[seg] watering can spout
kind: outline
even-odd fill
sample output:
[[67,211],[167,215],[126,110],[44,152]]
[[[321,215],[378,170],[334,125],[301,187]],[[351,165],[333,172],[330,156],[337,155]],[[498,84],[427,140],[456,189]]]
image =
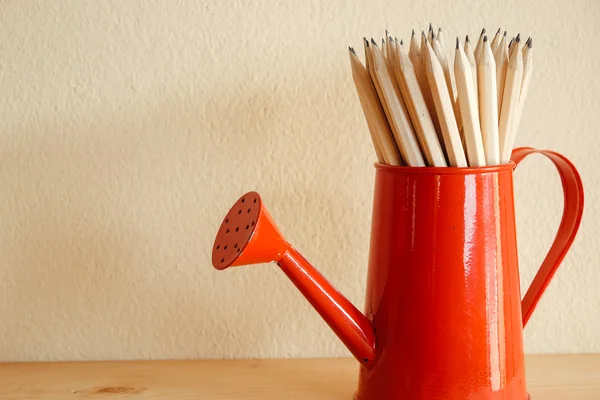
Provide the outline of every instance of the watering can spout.
[[220,227],[213,246],[212,259],[213,266],[220,271],[229,267],[272,262],[276,263],[310,303],[359,362],[368,369],[375,364],[375,334],[370,320],[366,317],[346,298],[339,292],[318,272],[308,262],[305,258],[286,241],[263,204],[259,194],[255,192],[249,192],[240,197],[226,215]]

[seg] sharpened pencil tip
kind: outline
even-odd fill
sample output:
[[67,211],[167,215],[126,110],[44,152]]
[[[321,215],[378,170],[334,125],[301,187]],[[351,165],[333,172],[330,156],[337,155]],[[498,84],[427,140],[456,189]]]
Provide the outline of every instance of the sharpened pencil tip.
[[364,43],[365,46],[368,47],[369,47],[369,42],[367,38],[365,37],[363,37]]
[[504,31],[503,36],[506,37],[507,35],[507,31]]
[[500,29],[499,27],[496,33],[496,35],[499,35],[501,31],[501,27]]
[[530,49],[532,48],[532,39],[531,36],[528,40],[528,44],[527,44]]
[[484,43],[488,42],[488,37],[486,36],[488,35],[484,36],[483,41]]
[[438,35],[442,32],[442,28],[440,26],[438,29]]
[[426,40],[426,35],[424,31],[422,31],[422,38],[423,36]]
[[411,37],[414,36],[415,36],[415,31],[413,28],[412,31]]
[[378,47],[376,42],[372,37],[371,39],[371,43],[376,47]]
[[[403,41],[401,38],[400,43],[400,45],[403,46]],[[396,41],[397,43],[397,38]]]
[[459,38],[457,35],[456,42],[456,50],[460,49],[459,48]]
[[433,31],[432,25],[433,24],[429,23],[429,31]]
[[467,34],[465,40],[467,43],[470,43],[469,37]]
[[516,42],[519,43],[520,43],[520,34],[519,32],[516,38]]
[[487,29],[483,28],[480,35],[481,36],[485,35],[486,31],[486,30]]

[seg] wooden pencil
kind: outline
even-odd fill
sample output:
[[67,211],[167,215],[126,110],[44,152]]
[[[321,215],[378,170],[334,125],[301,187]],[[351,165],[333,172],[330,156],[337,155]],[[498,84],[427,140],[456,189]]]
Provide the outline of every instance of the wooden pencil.
[[508,66],[501,110],[499,124],[500,151],[502,163],[506,163],[510,160],[516,132],[514,128],[516,117],[518,110],[518,105],[523,73],[523,59],[519,41],[518,39],[513,44],[514,49],[513,56],[510,60]]
[[[382,47],[385,47],[385,52],[384,52],[387,63],[389,68],[393,68],[393,67],[395,63],[394,55],[395,53],[393,48],[395,44],[389,35],[388,31],[386,29],[386,36],[385,41],[382,43]],[[382,51],[383,53],[383,48]]]
[[[379,81],[375,79],[374,63],[373,58],[373,48],[374,40],[372,43],[365,37],[363,37],[365,54],[365,67],[371,79],[371,81],[376,90],[377,96],[384,112],[385,117],[393,137],[396,148],[398,148],[397,144],[394,137],[394,133],[391,127],[389,120],[390,111],[388,105],[385,100],[382,94],[382,90],[379,84]],[[406,160],[402,159],[402,155],[398,149],[400,157],[400,161],[401,165],[407,165]]]
[[379,162],[391,165],[402,165],[400,154],[394,141],[392,132],[377,94],[376,90],[369,73],[356,54],[354,49],[350,48],[350,58],[353,78],[359,99],[371,136],[372,140]]
[[462,129],[462,118],[460,112],[459,100],[457,95],[456,88],[453,88],[452,83],[454,79],[452,76],[454,71],[453,68],[449,64],[446,56],[442,50],[438,40],[434,39],[431,43],[431,46],[441,65],[444,73],[445,80],[450,96],[452,100],[452,104],[455,115],[456,120],[459,131]]
[[421,64],[421,55],[420,42],[417,40],[416,35],[414,29],[413,29],[411,34],[411,38],[409,48],[409,57],[413,63],[414,68]]
[[425,62],[423,58],[424,42],[426,39],[425,34],[423,30],[419,40],[413,29],[412,31],[409,53],[409,57],[413,63],[413,64],[418,81],[430,114],[440,141],[441,141],[441,132],[439,123],[435,108],[431,91],[425,71]]
[[523,49],[523,74],[519,98],[517,116],[515,122],[514,130],[518,133],[518,130],[523,111],[524,105],[525,100],[529,89],[533,66],[532,55],[532,38],[529,38],[526,43]]
[[508,53],[507,41],[506,31],[494,55],[496,66],[497,87],[498,103],[498,113],[500,116],[503,101],[504,91],[505,84],[509,58]]
[[448,159],[449,165],[455,167],[467,167],[467,163],[460,136],[452,104],[452,100],[449,94],[442,67],[438,59],[433,50],[426,40],[425,45],[421,47],[423,57],[426,65],[426,73],[433,97],[436,110],[440,124]]
[[456,40],[456,50],[454,67],[460,107],[463,124],[464,134],[464,138],[468,162],[469,166],[474,167],[486,166],[485,153],[483,144],[478,112],[478,103],[475,94],[476,89],[473,84],[472,73],[478,73],[476,69],[472,70],[471,66],[464,52],[460,47],[458,37]]
[[424,156],[429,166],[434,166],[438,167],[447,166],[446,159],[439,140],[424,98],[418,83],[414,67],[408,55],[402,46],[397,46],[395,49],[397,52],[395,56],[397,62],[394,70],[396,79],[402,96],[412,122]]
[[397,145],[400,151],[401,156],[408,166],[421,167],[426,165],[410,121],[395,82],[392,78],[389,69],[380,49],[373,40],[371,48],[373,67],[373,80],[379,82],[375,89],[379,88],[378,94],[380,99],[387,105],[387,117]]
[[492,166],[500,164],[499,138],[498,135],[498,108],[497,103],[498,99],[497,92],[496,67],[490,44],[485,36],[482,50],[477,61],[477,69],[479,89],[479,112],[481,129],[486,161],[486,165]]
[[[446,57],[449,68],[448,69],[449,73],[451,90],[451,94],[453,98],[455,110],[459,110],[457,91],[454,73],[454,69],[449,66],[453,66],[454,62],[453,57],[453,51],[449,55],[445,42],[445,36],[443,32],[440,26],[436,38],[439,43],[441,51]],[[460,131],[462,126],[460,112],[457,121]],[[435,47],[434,50],[435,53]]]
[[[464,47],[464,52],[466,56],[472,71],[476,71],[476,62],[474,50],[468,35],[466,35]],[[475,89],[475,99],[478,103],[478,91],[477,74],[472,74],[473,86]],[[478,109],[477,112],[478,114]]]
[[479,57],[480,51],[482,50],[483,40],[486,35],[486,30],[487,29],[483,28],[478,39],[478,41],[474,50],[474,58],[476,61]]
[[422,80],[424,70],[422,67],[420,44],[419,39],[418,41],[413,28],[411,36],[409,47],[409,57],[414,66],[418,81],[422,91],[425,92],[424,87],[423,78]]
[[520,34],[517,34],[517,36],[511,40],[511,44],[509,44],[509,61],[511,56],[512,57],[514,52],[516,49],[520,49],[520,46],[514,46],[515,43],[520,43]]
[[441,49],[445,54],[447,50],[445,40],[445,35],[444,35],[441,27],[439,27],[438,30],[436,38],[439,41]]
[[508,45],[509,55],[511,50],[512,45],[514,42],[515,38],[513,37],[510,41]]
[[501,29],[499,28],[496,33],[491,44],[492,55],[495,52],[499,45],[501,40],[502,35],[501,34]]

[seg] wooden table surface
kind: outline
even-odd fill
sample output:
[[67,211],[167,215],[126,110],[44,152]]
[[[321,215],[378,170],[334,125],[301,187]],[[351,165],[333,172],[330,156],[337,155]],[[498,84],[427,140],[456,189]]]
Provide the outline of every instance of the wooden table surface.
[[[296,359],[292,360],[144,361],[94,362],[34,363],[0,363],[0,399],[57,400],[69,399],[204,400],[307,400],[351,400],[356,384],[358,366],[353,359]],[[527,356],[528,387],[533,400],[600,400],[600,355],[561,355],[557,356]]]

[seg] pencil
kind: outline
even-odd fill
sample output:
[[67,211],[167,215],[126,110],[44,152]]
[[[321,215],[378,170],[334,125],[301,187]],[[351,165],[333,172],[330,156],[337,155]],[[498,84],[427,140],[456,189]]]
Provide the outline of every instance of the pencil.
[[518,109],[518,105],[523,73],[523,58],[520,49],[520,42],[517,38],[513,44],[513,56],[509,62],[507,72],[499,123],[499,134],[500,142],[501,162],[505,163],[509,162],[511,155],[516,133],[514,129],[515,122]]
[[462,118],[460,113],[459,100],[457,94],[456,89],[452,87],[452,83],[453,79],[451,75],[452,75],[453,69],[449,65],[447,58],[441,48],[438,40],[434,39],[431,43],[431,46],[434,52],[438,59],[444,73],[445,80],[452,102],[453,109],[455,114],[456,122],[459,129],[462,129]]
[[[439,43],[441,51],[445,56],[447,58],[447,62],[449,66],[453,65],[454,61],[452,52],[449,56],[445,42],[445,35],[444,35],[441,27],[440,27],[437,34],[436,39]],[[449,72],[451,91],[451,95],[453,99],[453,106],[455,110],[459,110],[456,85],[454,73],[454,68],[448,67]],[[460,112],[458,114],[457,124],[460,131],[462,127]],[[434,50],[435,53],[435,47]]]
[[508,64],[509,59],[508,54],[508,50],[506,40],[506,32],[505,32],[496,51],[494,55],[496,66],[497,87],[498,103],[498,113],[500,116],[503,100],[505,83]]
[[416,37],[414,29],[412,31],[409,53],[409,57],[413,63],[416,75],[423,95],[440,141],[442,141],[440,127],[434,104],[432,95],[425,71],[425,64],[422,51],[425,49],[424,44],[426,39],[425,34],[422,30],[421,41]]
[[486,30],[487,29],[483,28],[478,39],[478,41],[474,51],[474,58],[476,61],[479,57],[480,51],[482,50],[483,40],[486,35]]
[[532,55],[532,38],[529,38],[526,43],[523,49],[523,74],[519,97],[517,117],[516,118],[514,129],[518,132],[518,129],[522,115],[524,106],[524,103],[529,89],[533,66]]
[[375,131],[372,125],[371,119],[366,110],[364,102],[364,96],[359,89],[359,83],[357,80],[357,75],[354,69],[353,60],[353,52],[355,55],[355,50],[351,47],[349,47],[350,59],[351,63],[352,75],[355,86],[363,112],[368,127],[378,163],[387,163],[383,156],[381,149],[381,144],[375,133]]
[[495,52],[500,43],[501,39],[501,29],[499,28],[496,33],[492,42],[491,45],[492,54]]
[[460,135],[456,121],[451,99],[445,79],[442,67],[427,40],[422,48],[422,55],[426,65],[426,73],[433,97],[434,102],[439,121],[450,166],[457,167],[468,167],[462,144]]
[[398,46],[396,56],[397,62],[395,70],[395,76],[410,117],[411,119],[425,158],[428,165],[440,167],[447,166],[447,163],[431,117],[426,105],[425,100],[418,83],[414,67],[408,55],[402,46]]
[[372,68],[371,62],[370,45],[368,39],[365,37],[363,37],[364,50],[365,60],[365,67],[369,72]]
[[509,61],[511,56],[512,57],[515,50],[521,48],[518,46],[514,46],[515,43],[520,43],[520,32],[516,37],[511,40],[511,44],[509,44]]
[[498,108],[497,103],[498,99],[497,92],[496,67],[490,44],[485,36],[482,50],[477,61],[477,69],[479,89],[479,112],[481,129],[486,161],[486,165],[492,166],[500,164],[500,159],[498,129]]
[[378,93],[380,98],[386,105],[387,117],[397,145],[400,151],[401,156],[408,166],[426,166],[420,150],[419,145],[397,87],[395,83],[392,79],[386,62],[379,48],[373,40],[371,50],[373,66],[373,80],[379,82],[375,89],[379,88]]
[[476,89],[473,84],[472,74],[477,73],[477,69],[473,70],[464,52],[460,47],[458,37],[456,40],[456,50],[454,67],[460,107],[463,124],[464,134],[464,138],[469,166],[474,167],[480,167],[486,165],[482,136],[478,113],[478,103],[475,94]]
[[[385,42],[383,42],[382,47],[385,47],[385,57],[389,68],[393,68],[395,61],[394,56],[395,58],[395,52],[393,48],[395,44],[389,34],[387,30],[385,31],[386,35]],[[382,51],[383,53],[383,48]]]
[[409,48],[409,57],[413,63],[413,65],[416,69],[417,64],[421,64],[421,57],[420,44],[416,37],[414,29],[413,29],[411,34],[411,38]]
[[441,27],[439,27],[438,30],[437,35],[436,37],[440,44],[442,51],[446,52],[445,35],[444,35]]
[[[464,52],[466,56],[472,71],[476,71],[476,60],[474,50],[470,41],[468,35],[466,35],[464,47]],[[478,104],[478,89],[477,74],[472,74],[473,86],[475,89],[475,99]],[[478,116],[478,109],[477,114]]]
[[364,113],[379,162],[391,165],[402,165],[400,154],[394,141],[392,132],[386,118],[385,113],[378,97],[375,87],[367,70],[363,65],[356,54],[354,49],[350,48],[350,58],[353,78],[356,88],[360,103]]

